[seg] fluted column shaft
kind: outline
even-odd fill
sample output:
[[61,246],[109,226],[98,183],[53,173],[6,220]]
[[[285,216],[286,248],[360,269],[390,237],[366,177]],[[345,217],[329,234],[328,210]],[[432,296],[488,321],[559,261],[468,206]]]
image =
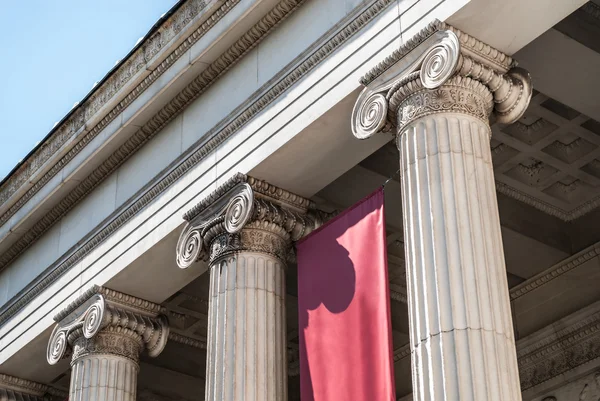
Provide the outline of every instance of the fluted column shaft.
[[208,260],[210,272],[210,289],[207,349],[208,355],[205,394],[205,401],[287,401],[287,353],[285,299],[285,279],[286,261],[293,243],[319,226],[326,215],[318,212],[310,201],[266,182],[237,173],[183,216],[188,221],[180,236],[177,246],[177,263],[180,268],[187,268],[199,260]]
[[414,400],[422,401],[456,401],[521,400],[509,297],[489,141],[491,131],[487,122],[468,113],[436,112],[409,121],[398,132],[397,138],[402,176],[403,206],[412,354]]
[[71,364],[72,368],[69,396],[69,401],[135,401],[136,397],[137,379],[139,368],[137,361],[137,355],[142,351],[142,342],[128,333],[117,333],[112,331],[100,332],[92,339],[86,339],[82,337],[75,343],[74,349],[75,355]]
[[210,289],[208,335],[207,347],[208,353],[206,401],[276,401],[287,400],[287,364],[285,294],[285,265],[279,258],[269,253],[244,250],[215,260],[210,264]]

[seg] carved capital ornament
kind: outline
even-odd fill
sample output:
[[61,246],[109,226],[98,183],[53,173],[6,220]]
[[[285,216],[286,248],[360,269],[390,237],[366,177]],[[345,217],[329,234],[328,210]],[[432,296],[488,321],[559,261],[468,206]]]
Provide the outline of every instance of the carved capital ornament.
[[321,225],[326,216],[317,210],[310,201],[260,180],[238,173],[183,216],[188,222],[180,236],[177,246],[177,263],[180,268],[186,268],[198,261],[203,260],[212,263],[223,257],[243,251],[267,253],[285,261],[291,248],[291,244]]
[[72,361],[91,354],[108,354],[124,357],[137,362],[142,351],[147,350],[149,355],[153,357],[158,356],[164,348],[169,334],[169,325],[165,314],[166,310],[162,306],[125,294],[102,287],[94,286],[68,306],[54,318],[57,324],[51,335],[47,350],[47,360],[50,365],[55,364],[64,357],[72,355]]
[[352,129],[354,136],[360,139],[366,139],[378,132],[390,132],[395,127],[397,133],[401,133],[407,125],[421,117],[437,113],[464,113],[485,121],[492,117],[498,122],[509,124],[519,119],[526,110],[532,95],[531,79],[527,71],[517,67],[512,58],[447,24],[436,20],[364,76],[360,82],[366,86],[357,99],[352,116]]

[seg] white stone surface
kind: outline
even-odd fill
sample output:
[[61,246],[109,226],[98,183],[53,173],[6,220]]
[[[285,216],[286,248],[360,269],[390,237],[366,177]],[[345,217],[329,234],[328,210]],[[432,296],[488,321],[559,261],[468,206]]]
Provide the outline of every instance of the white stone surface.
[[51,260],[57,257],[59,253],[59,239],[60,225],[56,225],[47,232],[45,236],[32,247],[30,251],[23,254],[7,269],[0,274],[0,281],[6,282],[6,300],[10,299],[20,291],[42,272],[48,266],[47,261],[43,258],[47,257]]
[[182,116],[178,116],[172,121],[157,135],[152,140],[149,146],[145,146],[137,152],[117,170],[116,206],[120,206],[164,169],[182,152],[181,134],[182,130]]
[[444,113],[431,115],[414,120],[399,134],[407,273],[413,366],[413,394],[415,399],[424,401],[451,400],[520,400],[521,396],[506,274],[489,142],[490,127],[479,119],[463,114]]
[[[554,29],[550,29],[533,42],[521,50],[518,54],[520,65],[537,73],[533,77],[534,87],[543,93],[563,103],[588,116],[600,121],[600,111],[596,92],[588,88],[599,88],[600,80],[596,73],[600,68],[600,54],[592,50]],[[577,60],[578,73],[573,73],[573,60]],[[554,68],[545,68],[550,64]],[[552,48],[551,52],[546,50]]]
[[[142,119],[149,116],[143,113],[151,110],[158,111],[174,95],[173,89],[180,90],[182,86],[195,77],[197,71],[215,56],[202,52],[196,55],[195,66],[190,66],[191,50],[170,67],[165,74],[150,85],[137,99],[143,98],[144,101],[135,101],[125,109],[127,117],[132,116],[126,121],[120,113],[80,152],[49,182],[13,216],[8,223],[0,227],[0,239],[9,234],[8,230],[24,224],[30,226],[41,217],[38,212],[46,211],[63,197],[116,149],[125,139],[147,121]],[[247,14],[248,8],[255,8],[256,4],[273,4],[275,0],[242,0],[227,17],[220,20],[210,29],[211,37],[206,35],[193,45],[194,49],[209,47],[218,54],[226,49],[247,29],[262,16],[258,14],[249,19]],[[102,107],[102,109],[87,121],[85,129],[77,133],[77,137],[83,135],[104,117],[106,113],[114,106],[147,75],[155,68],[165,55],[174,50],[178,38],[162,48],[146,68],[142,69]],[[75,138],[71,138],[59,152],[38,171],[32,179],[37,179],[72,146]],[[215,11],[215,6],[222,6],[222,1],[211,0],[206,2],[207,6],[195,19],[191,24],[196,27],[207,17],[204,12]],[[182,76],[186,71],[192,71],[192,75],[186,75],[182,82],[175,83],[173,78]],[[26,183],[14,197],[22,195],[31,185]],[[0,212],[4,212],[12,204],[12,200],[0,206]],[[233,34],[225,37],[223,32],[229,32]],[[10,241],[16,236],[11,233]]]
[[213,84],[204,94],[189,105],[183,113],[183,148],[188,149],[197,142],[200,138],[204,137],[209,128],[215,125],[224,118],[236,107],[253,93],[258,88],[257,77],[257,49],[255,48],[247,53],[240,62],[228,71],[227,75]]
[[109,177],[97,187],[77,206],[63,218],[60,222],[59,254],[63,254],[80,240],[92,229],[106,218],[111,213],[115,210],[116,200],[117,176],[113,175]]
[[138,366],[135,362],[126,358],[113,355],[92,355],[88,357],[80,359],[73,364],[71,372],[71,379],[69,397],[70,400],[85,401],[135,401],[136,399]]

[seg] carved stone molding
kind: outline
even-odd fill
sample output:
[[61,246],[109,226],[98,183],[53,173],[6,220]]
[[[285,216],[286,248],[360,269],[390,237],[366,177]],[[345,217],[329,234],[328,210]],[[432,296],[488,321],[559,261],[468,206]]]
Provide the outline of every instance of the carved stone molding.
[[229,0],[219,8],[205,21],[180,45],[172,52],[139,83],[113,108],[107,111],[97,124],[91,127],[85,126],[91,118],[98,119],[102,108],[117,97],[120,90],[127,86],[142,69],[146,69],[149,62],[153,61],[160,51],[165,48],[172,39],[185,29],[206,7],[205,0],[191,0],[186,2],[169,17],[162,24],[155,32],[141,43],[129,58],[119,65],[115,71],[103,82],[96,86],[92,94],[69,114],[64,121],[53,129],[50,138],[27,159],[14,174],[5,181],[0,189],[0,205],[4,203],[35,175],[45,163],[62,151],[64,146],[78,134],[84,133],[65,155],[60,158],[9,210],[0,217],[1,225],[27,201],[94,138],[102,130],[173,64],[190,47],[195,43],[231,9],[240,0]]
[[72,361],[94,354],[105,354],[120,356],[137,362],[141,353],[144,348],[144,344],[142,340],[142,336],[134,331],[126,328],[109,326],[100,331],[94,336],[90,338],[83,336],[77,337],[73,342]]
[[587,262],[588,261],[600,255],[600,243],[597,243],[545,270],[535,276],[528,279],[510,290],[510,295],[511,301],[515,300],[540,287]]
[[400,132],[407,123],[431,113],[450,112],[465,113],[486,121],[492,112],[497,122],[511,123],[519,119],[526,110],[532,94],[531,79],[526,71],[516,67],[515,61],[510,57],[445,23],[436,20],[364,76],[361,81],[366,87],[359,96],[354,108],[352,118],[352,131],[358,139],[365,139],[381,131],[390,131],[393,126]]
[[[190,0],[185,2],[162,22],[161,26],[137,46],[136,50],[108,76],[105,80],[95,87],[91,95],[69,113],[64,120],[51,131],[51,136],[20,166],[18,170],[3,183],[0,189],[0,205],[2,205],[36,174],[43,165],[63,151],[64,146],[78,135],[83,133],[65,154],[45,173],[37,181],[9,210],[0,217],[0,225],[4,223],[95,137],[178,59],[241,0],[229,0],[225,2],[168,55],[138,84],[131,87],[131,91],[110,110],[103,112],[103,107],[113,101],[119,96],[119,92],[132,82],[141,70],[145,70],[150,62],[154,62],[160,51],[166,48],[170,41],[190,26],[193,22],[206,8],[206,0]],[[100,121],[91,127],[86,126],[92,118]]]
[[182,334],[175,332],[171,331],[169,334],[169,340],[188,346],[195,348],[207,350],[207,346],[206,341],[202,341]]
[[12,401],[25,400],[38,401],[47,400],[46,394],[48,393],[49,386],[44,385],[39,383],[3,374],[0,374],[0,398],[4,401]]
[[155,115],[128,139],[109,157],[88,176],[80,182],[57,205],[53,207],[40,219],[4,253],[0,257],[0,271],[23,252],[46,232],[57,221],[67,213],[125,161],[160,131],[177,115],[181,112],[193,101],[262,40],[271,31],[306,0],[282,0],[273,9],[212,63],[185,88],[170,101]]
[[547,392],[547,394],[552,394],[541,398],[536,397],[533,401],[569,401],[573,400],[582,401],[596,401],[600,399],[600,369],[593,372],[573,381],[566,381],[558,388]]
[[195,262],[202,260],[213,262],[218,259],[244,250],[270,254],[285,262],[292,241],[296,241],[322,224],[325,215],[314,209],[312,202],[262,181],[242,174],[237,174],[184,215],[188,223],[180,235],[177,246],[177,263],[180,268],[186,268]]
[[0,373],[0,400],[7,401],[20,401],[24,400],[35,401],[51,401],[64,400],[67,395],[66,393],[53,387],[43,384]]
[[[0,325],[16,314],[33,299],[73,266],[101,244],[113,233],[129,221],[188,171],[211,154],[213,150],[247,124],[254,117],[306,75],[316,68],[334,52],[367,25],[391,4],[395,4],[393,0],[378,0],[345,25],[332,37],[325,41],[297,66],[281,72],[277,78],[277,82],[267,88],[266,93],[259,96],[224,125],[218,124],[205,135],[211,138],[177,166],[139,198],[125,209],[106,226],[93,235],[86,243],[58,264],[45,276],[25,291],[6,304],[0,315]],[[170,119],[179,112],[179,108],[169,108],[158,113],[159,118]],[[184,90],[189,95],[198,96],[195,87],[189,87]],[[99,179],[110,173],[109,169],[97,171]],[[72,208],[83,197],[77,197],[75,201],[66,203]],[[7,264],[0,261],[0,270]],[[54,223],[50,220],[47,224],[48,228]],[[273,20],[278,17],[271,16]]]
[[47,351],[47,361],[51,364],[55,364],[64,357],[71,354],[73,363],[79,358],[93,354],[108,354],[122,356],[137,362],[141,351],[146,349],[149,355],[154,357],[160,354],[164,348],[169,334],[168,320],[164,314],[166,309],[156,304],[122,293],[102,287],[94,286],[70,304],[54,318],[57,323],[49,340]]
[[525,338],[517,343],[519,370],[522,390],[526,390],[567,372],[600,357],[600,303],[597,302]]
[[[430,90],[424,87],[422,81],[418,79],[409,82],[398,90],[390,99],[390,105],[394,105],[398,112],[398,128],[402,127],[415,120],[424,116],[437,113],[450,113],[455,112],[468,114],[486,122],[493,106],[492,95],[483,84],[473,79],[456,76],[447,81],[443,86]],[[400,99],[400,105],[395,105]]]

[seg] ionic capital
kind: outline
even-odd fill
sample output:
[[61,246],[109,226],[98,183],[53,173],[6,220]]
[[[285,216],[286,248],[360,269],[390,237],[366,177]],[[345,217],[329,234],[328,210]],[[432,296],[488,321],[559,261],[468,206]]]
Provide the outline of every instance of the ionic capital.
[[222,257],[244,251],[268,253],[285,261],[291,248],[291,244],[322,224],[325,215],[316,210],[310,201],[260,180],[239,173],[224,184],[183,216],[188,222],[181,234],[177,246],[177,263],[180,268],[186,268],[195,262],[202,260],[213,262]]
[[57,323],[50,338],[47,350],[47,361],[51,364],[55,364],[64,357],[72,354],[72,362],[92,354],[103,354],[121,356],[138,362],[140,353],[147,349],[149,355],[154,357],[160,354],[164,348],[169,334],[169,327],[164,307],[135,297],[102,287],[94,286],[56,315],[54,319]]
[[430,114],[454,112],[467,114],[486,121],[492,116],[497,122],[509,124],[519,119],[528,107],[532,92],[531,80],[527,71],[517,67],[517,63],[507,55],[445,23],[436,20],[408,41],[403,46],[366,74],[360,82],[367,87],[360,94],[354,107],[352,118],[352,131],[358,139],[366,139],[378,132],[402,131],[403,127],[416,119]]

